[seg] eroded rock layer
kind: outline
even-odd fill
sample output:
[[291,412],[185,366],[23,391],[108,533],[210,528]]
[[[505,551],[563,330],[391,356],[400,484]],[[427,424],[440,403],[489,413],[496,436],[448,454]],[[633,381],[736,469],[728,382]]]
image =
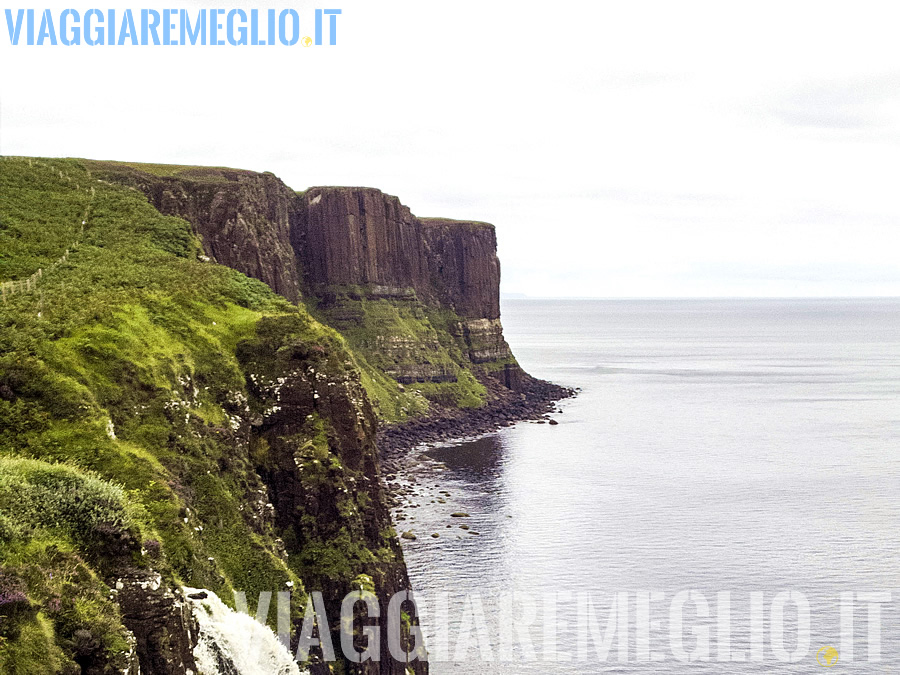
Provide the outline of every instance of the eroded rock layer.
[[[207,257],[261,280],[292,301],[304,295],[318,304],[321,319],[341,330],[349,330],[352,344],[398,384],[431,383],[444,386],[452,399],[468,395],[485,396],[482,390],[459,391],[460,369],[474,368],[476,378],[501,375],[501,382],[510,381],[509,368],[518,368],[501,331],[499,299],[500,268],[494,227],[487,223],[436,218],[417,218],[398,198],[369,187],[314,187],[298,194],[273,175],[226,169],[200,168],[182,170],[172,175],[159,175],[142,170],[140,165],[95,163],[95,171],[111,181],[121,182],[143,192],[159,211],[189,220],[201,236]],[[377,302],[384,301],[397,307],[397,316],[390,316]],[[447,392],[427,392],[441,398]]]

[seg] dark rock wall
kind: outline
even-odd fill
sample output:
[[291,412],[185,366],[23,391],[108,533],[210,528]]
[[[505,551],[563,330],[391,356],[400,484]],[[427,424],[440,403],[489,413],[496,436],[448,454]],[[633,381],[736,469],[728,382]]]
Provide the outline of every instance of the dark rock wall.
[[[328,298],[333,287],[359,286],[367,288],[370,294],[394,300],[404,300],[404,291],[412,289],[419,301],[454,312],[461,323],[454,331],[464,336],[470,361],[475,364],[510,359],[512,355],[502,333],[499,299],[500,268],[494,227],[486,223],[435,218],[418,219],[395,197],[372,188],[316,187],[304,193],[298,217],[293,221],[292,240],[304,273],[304,282],[308,292],[321,298]],[[394,376],[399,382],[411,382],[418,378],[404,372]],[[446,381],[443,372],[425,376],[426,381],[437,382]],[[420,364],[423,373],[428,370],[428,364]]]
[[500,264],[496,254],[497,245],[494,227],[484,223],[429,218],[420,219],[430,276],[429,285],[441,304],[453,308],[462,318],[500,319],[499,293]]
[[213,260],[266,283],[278,293],[296,302],[301,296],[301,275],[297,258],[291,245],[290,233],[299,215],[301,199],[273,174],[225,169],[202,169],[184,171],[173,177],[153,175],[125,165],[90,163],[93,173],[142,191],[154,207],[163,214],[178,216],[191,223],[202,239],[206,254]]
[[418,219],[395,197],[371,188],[317,187],[306,191],[293,236],[295,249],[302,262],[305,284],[314,289],[331,285],[356,285],[380,287],[386,295],[395,294],[398,288],[413,288],[421,301],[452,309],[463,318],[499,319],[500,268],[496,253],[496,238],[493,226],[483,223],[432,218]]
[[173,176],[157,176],[127,165],[91,161],[94,174],[142,191],[154,207],[164,214],[178,216],[190,222],[202,238],[205,250],[210,259],[263,281],[287,299],[298,300],[304,287],[316,294],[329,286],[366,286],[389,298],[411,288],[422,302],[451,309],[464,319],[498,319],[500,269],[494,227],[485,223],[434,218],[417,218],[397,198],[372,188],[346,187],[314,187],[298,195],[272,174],[226,169],[201,168],[183,170]]
[[411,287],[419,291],[427,291],[428,277],[420,224],[398,199],[371,188],[314,188],[305,191],[303,206],[294,235],[295,247],[302,260],[305,282],[312,287],[330,285],[373,285],[398,288]]
[[[267,486],[276,531],[285,544],[286,552],[309,590],[322,591],[331,622],[335,648],[340,653],[340,604],[347,593],[358,589],[348,577],[367,574],[383,609],[395,593],[411,589],[400,546],[394,533],[376,448],[377,418],[360,380],[360,375],[336,345],[311,344],[310,335],[298,340],[304,322],[290,318],[262,319],[257,338],[240,346],[240,359],[250,381],[251,407],[257,415],[252,423],[252,446],[258,463],[255,468]],[[356,664],[342,661],[343,672],[354,675],[407,675],[407,665],[390,658],[385,615],[374,622],[381,626],[381,661]],[[428,664],[414,663],[412,671],[424,675]],[[321,662],[312,664],[311,672],[329,672]],[[297,616],[295,627],[299,633],[300,624]]]
[[136,652],[141,666],[136,672],[146,675],[187,675],[197,670],[193,655],[197,637],[197,627],[181,594],[181,589],[172,589],[165,584],[159,574],[142,570],[135,570],[117,580],[117,603],[121,606],[123,622],[136,638]]

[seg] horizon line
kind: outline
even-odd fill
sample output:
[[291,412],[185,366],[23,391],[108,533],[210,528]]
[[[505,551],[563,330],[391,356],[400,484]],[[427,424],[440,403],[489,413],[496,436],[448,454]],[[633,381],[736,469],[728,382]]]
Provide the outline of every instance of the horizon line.
[[637,295],[607,296],[540,296],[521,294],[500,294],[500,300],[900,300],[900,295],[855,295],[789,296],[785,295],[733,296],[717,295],[703,296],[699,295],[693,296],[641,296]]

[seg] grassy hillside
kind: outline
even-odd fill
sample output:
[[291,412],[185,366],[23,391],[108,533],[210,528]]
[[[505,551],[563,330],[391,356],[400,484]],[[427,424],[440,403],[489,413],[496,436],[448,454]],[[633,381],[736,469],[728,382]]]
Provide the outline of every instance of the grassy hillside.
[[[249,422],[260,402],[248,382],[248,367],[262,373],[268,354],[305,344],[303,367],[312,363],[330,378],[357,368],[341,337],[258,282],[224,267],[201,261],[200,244],[185,221],[158,214],[137,191],[99,181],[79,161],[2,158],[0,162],[0,281],[23,279],[43,269],[33,290],[9,294],[0,312],[0,673],[73,672],[75,660],[89,658],[104,672],[120,671],[130,638],[119,617],[111,582],[122,571],[153,568],[171,582],[215,590],[227,602],[236,588],[251,596],[293,585],[295,605],[305,605],[303,583],[321,564],[340,562],[332,576],[349,583],[364,563],[394,560],[391,546],[370,550],[352,535],[293,544],[276,525],[262,478],[268,461],[261,443],[252,443]],[[333,421],[325,416],[298,431],[291,447],[305,448],[311,463],[334,465],[329,481],[353,481],[359,472],[341,462],[334,441]],[[362,527],[367,494],[345,496],[334,531],[351,533]],[[262,326],[287,326],[276,345]]]
[[[461,319],[452,312],[425,306],[412,294],[406,298],[386,298],[375,296],[364,287],[331,287],[327,304],[321,304],[314,309],[315,316],[339,331],[362,363],[372,381],[368,389],[383,419],[390,423],[401,422],[426,414],[432,402],[462,408],[480,407],[486,400],[486,390],[473,373],[460,338],[454,339],[452,333]],[[406,382],[398,388],[397,380]]]

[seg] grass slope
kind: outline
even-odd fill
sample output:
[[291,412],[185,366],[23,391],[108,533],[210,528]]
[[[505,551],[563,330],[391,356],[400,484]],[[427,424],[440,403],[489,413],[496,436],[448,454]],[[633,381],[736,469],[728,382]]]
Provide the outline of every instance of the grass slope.
[[[293,337],[343,349],[343,340],[262,284],[230,269],[200,261],[200,245],[186,222],[157,213],[137,191],[99,181],[77,160],[41,160],[0,158],[0,281],[27,277],[42,267],[45,273],[34,291],[11,295],[0,310],[0,673],[64,672],[71,667],[87,631],[107,657],[109,671],[119,669],[129,642],[106,583],[115,566],[153,567],[175,582],[215,590],[226,602],[237,588],[251,597],[294,583],[294,603],[306,606],[300,571],[316,564],[316,551],[306,552],[294,570],[276,544],[276,532],[254,513],[265,506],[266,492],[238,433],[248,398],[246,379],[236,355],[239,345],[252,341],[263,318],[282,318],[303,329]],[[341,564],[340,573],[356,574],[345,561],[374,557],[353,541],[320,542],[328,564]],[[316,458],[328,459],[327,448],[315,446]],[[55,265],[67,248],[71,255]]]

